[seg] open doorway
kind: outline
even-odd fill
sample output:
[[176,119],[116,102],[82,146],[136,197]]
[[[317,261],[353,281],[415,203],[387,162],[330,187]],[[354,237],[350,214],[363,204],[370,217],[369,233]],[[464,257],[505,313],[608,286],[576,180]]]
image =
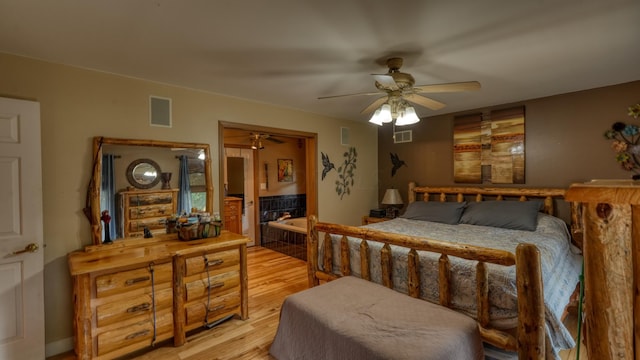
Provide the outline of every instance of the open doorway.
[[[254,181],[254,155],[253,150],[229,145],[224,147],[224,159],[223,186],[225,195],[225,206],[223,207],[223,217],[226,223],[225,229],[242,234],[250,239],[248,246],[253,246],[256,242],[256,234],[252,227],[255,223],[255,213],[254,208],[257,195],[255,192]],[[234,210],[235,204],[240,204],[239,209]],[[224,212],[228,210],[234,214],[228,214]]]
[[[226,196],[242,197],[242,226],[244,235],[250,238],[255,245],[261,245],[266,223],[287,214],[293,217],[306,216],[317,213],[317,134],[245,124],[219,122],[220,185],[218,192],[221,206]],[[303,206],[296,207],[301,201]],[[274,207],[276,203],[282,207]],[[229,173],[230,168],[235,174]]]

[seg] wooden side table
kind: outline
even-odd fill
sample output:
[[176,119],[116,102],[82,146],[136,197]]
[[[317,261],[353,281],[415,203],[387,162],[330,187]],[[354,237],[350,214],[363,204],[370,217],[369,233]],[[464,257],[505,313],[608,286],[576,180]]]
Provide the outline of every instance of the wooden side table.
[[382,217],[384,218],[373,217],[366,215],[362,217],[362,225],[366,225],[374,223],[384,222],[385,221],[392,220],[392,218]]

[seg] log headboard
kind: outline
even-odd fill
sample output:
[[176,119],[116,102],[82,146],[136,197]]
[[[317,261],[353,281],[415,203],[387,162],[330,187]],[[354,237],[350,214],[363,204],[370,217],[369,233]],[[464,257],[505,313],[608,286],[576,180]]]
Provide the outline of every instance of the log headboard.
[[451,201],[463,202],[461,201],[505,200],[510,198],[525,201],[529,199],[539,199],[543,200],[543,207],[542,211],[547,214],[557,216],[557,201],[564,201],[569,204],[570,214],[569,219],[565,220],[570,228],[573,243],[582,250],[582,243],[583,229],[581,223],[582,211],[581,204],[577,202],[569,202],[564,199],[566,190],[562,188],[524,188],[506,187],[502,188],[494,187],[447,187],[419,186],[414,182],[410,182],[408,190],[408,202],[411,203],[415,201],[438,201],[442,202]]

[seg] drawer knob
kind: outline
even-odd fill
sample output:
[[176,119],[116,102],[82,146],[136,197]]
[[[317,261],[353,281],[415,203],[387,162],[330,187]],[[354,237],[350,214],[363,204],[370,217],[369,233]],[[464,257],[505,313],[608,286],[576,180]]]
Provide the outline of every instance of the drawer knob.
[[147,281],[151,279],[150,278],[149,276],[142,276],[144,277],[133,278],[135,279],[130,279],[126,280],[125,284],[128,286],[141,282]]
[[224,263],[224,260],[220,259],[216,259],[207,262],[207,266],[210,267],[220,265]]
[[143,303],[129,308],[127,309],[127,313],[134,313],[138,312],[145,311],[149,310],[151,308],[151,304],[149,303]]

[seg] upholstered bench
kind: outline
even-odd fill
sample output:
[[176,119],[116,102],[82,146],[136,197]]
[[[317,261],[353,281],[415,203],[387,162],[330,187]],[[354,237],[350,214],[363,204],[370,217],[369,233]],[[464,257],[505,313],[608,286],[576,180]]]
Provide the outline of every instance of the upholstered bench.
[[269,353],[279,360],[299,359],[368,359],[436,359],[477,360],[484,359],[483,345],[476,321],[465,315],[436,304],[413,298],[375,283],[358,278],[348,276],[303,291],[286,298],[281,309],[279,326]]

